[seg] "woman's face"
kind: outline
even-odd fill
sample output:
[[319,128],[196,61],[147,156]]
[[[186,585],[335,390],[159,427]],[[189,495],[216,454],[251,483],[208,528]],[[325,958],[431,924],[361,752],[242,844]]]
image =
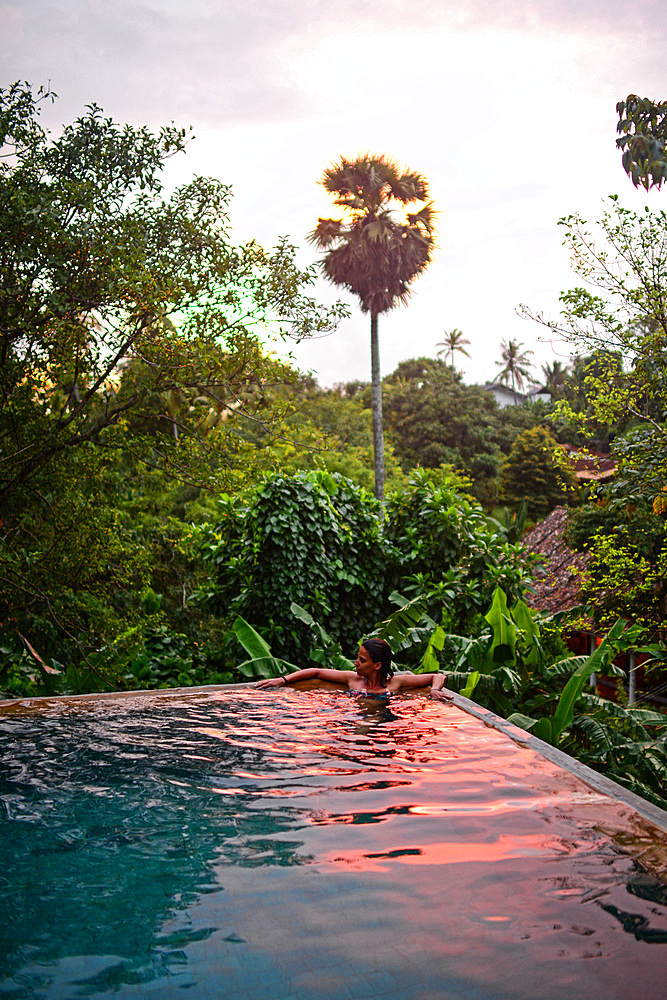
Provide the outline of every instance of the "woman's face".
[[362,645],[359,649],[358,656],[355,662],[355,667],[356,671],[359,676],[368,677],[375,671],[377,665],[371,658],[365,647]]

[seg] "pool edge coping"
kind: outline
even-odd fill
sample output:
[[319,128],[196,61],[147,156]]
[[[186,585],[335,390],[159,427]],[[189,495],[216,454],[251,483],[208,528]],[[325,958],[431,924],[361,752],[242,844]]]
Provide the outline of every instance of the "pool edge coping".
[[[662,830],[667,831],[667,811],[652,803],[548,743],[510,723],[500,716],[455,692],[448,690],[446,700],[438,699],[443,704],[451,704],[501,733],[518,745],[531,749],[554,764],[564,769],[597,791],[627,805]],[[238,684],[208,685],[159,689],[144,689],[110,692],[95,692],[84,694],[29,697],[0,700],[0,713],[11,706],[32,705],[36,703],[71,702],[112,699],[145,695],[178,696],[200,692],[231,691],[253,687],[252,681]]]

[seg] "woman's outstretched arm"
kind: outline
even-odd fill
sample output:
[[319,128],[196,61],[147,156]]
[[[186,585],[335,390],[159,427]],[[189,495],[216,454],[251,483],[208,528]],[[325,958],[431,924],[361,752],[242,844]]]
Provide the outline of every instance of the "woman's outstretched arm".
[[301,681],[316,679],[342,684],[348,686],[351,678],[355,676],[354,671],[350,671],[321,668],[307,668],[276,678],[272,678],[255,682],[254,686],[262,689],[283,686]]
[[404,690],[430,687],[430,696],[442,699],[451,699],[451,693],[443,690],[447,675],[441,672],[415,674],[410,672],[394,675],[399,682],[400,686],[399,690]]

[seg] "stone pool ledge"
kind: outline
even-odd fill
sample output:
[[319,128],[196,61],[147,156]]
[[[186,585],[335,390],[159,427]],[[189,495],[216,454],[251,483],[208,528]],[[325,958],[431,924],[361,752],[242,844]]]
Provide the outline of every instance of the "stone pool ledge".
[[[449,700],[439,702],[443,705],[453,705],[464,712],[478,719],[485,725],[498,731],[518,745],[530,749],[573,775],[593,789],[627,806],[662,830],[667,832],[667,812],[560,750],[456,692],[448,691]],[[95,692],[86,694],[32,697],[0,700],[0,715],[26,712],[38,712],[48,707],[61,704],[73,706],[103,700],[122,699],[140,696],[180,697],[187,695],[208,694],[233,691],[252,687],[252,682],[238,684],[210,685],[187,687],[109,692]],[[321,685],[316,682],[306,682],[304,688],[323,687],[330,689],[331,685]]]

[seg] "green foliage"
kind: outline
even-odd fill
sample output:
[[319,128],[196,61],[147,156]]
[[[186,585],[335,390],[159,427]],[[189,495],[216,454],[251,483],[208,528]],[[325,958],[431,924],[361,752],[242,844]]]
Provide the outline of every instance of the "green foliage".
[[339,642],[331,637],[327,631],[304,609],[292,602],[291,608],[292,614],[299,620],[303,622],[310,628],[313,638],[310,653],[311,662],[316,666],[343,670],[352,670],[354,665],[352,660],[344,656]]
[[666,581],[667,559],[667,527],[663,513],[656,514],[646,501],[640,499],[637,505],[621,507],[606,501],[585,505],[574,513],[566,530],[566,538],[574,548],[588,553],[588,562],[581,578],[581,598],[587,607],[587,613],[599,630],[607,628],[620,616],[643,628],[648,639],[663,630],[666,619],[667,585]]
[[665,790],[667,779],[667,719],[664,714],[640,708],[627,708],[589,694],[583,694],[581,700],[585,713],[575,716],[566,737],[561,742],[562,749],[578,758],[584,763],[603,773],[636,794],[664,809],[667,805]]
[[29,647],[24,639],[19,635],[7,636],[0,640],[0,697],[7,698],[51,695],[59,688],[64,665],[53,659],[39,660],[28,652]]
[[604,628],[620,614],[624,614],[649,635],[661,629],[665,620],[665,600],[667,596],[667,545],[663,538],[663,547],[654,564],[643,556],[632,542],[620,542],[612,535],[599,533],[594,535],[589,544],[589,561],[581,582],[581,598],[590,609],[595,622],[600,628]]
[[253,679],[280,676],[289,671],[297,669],[294,665],[273,656],[269,646],[259,634],[243,619],[239,615],[232,627],[232,631],[244,649],[249,655],[248,659],[237,665],[237,671],[244,677]]
[[199,531],[202,556],[215,575],[210,585],[202,588],[200,598],[209,610],[225,618],[240,615],[260,629],[279,656],[298,662],[309,654],[311,639],[303,618],[294,622],[290,605],[296,604],[319,622],[347,650],[355,646],[373,621],[382,617],[393,589],[435,592],[434,601],[447,602],[448,621],[463,629],[483,611],[497,583],[517,595],[524,577],[519,548],[508,544],[501,529],[491,527],[478,506],[459,492],[456,476],[437,477],[439,484],[426,474],[416,474],[404,491],[393,494],[384,511],[373,497],[340,476],[314,472],[287,477],[276,474],[242,500],[222,499],[218,521]]
[[522,715],[512,715],[508,720],[532,731],[535,736],[554,745],[558,744],[563,733],[573,722],[575,705],[582,693],[586,680],[594,673],[602,670],[612,660],[614,649],[614,642],[621,638],[626,623],[622,620],[618,620],[607,636],[586,661],[578,667],[568,681],[560,695],[553,716],[543,716],[536,720],[528,720]]
[[574,500],[578,488],[576,480],[570,468],[560,458],[558,446],[554,438],[545,428],[537,426],[522,433],[516,438],[508,459],[500,471],[500,495],[502,500],[513,505],[525,504],[529,518],[536,520],[543,517],[557,505]]
[[384,408],[389,432],[395,442],[397,454],[406,471],[419,466],[433,469],[449,464],[474,477],[476,492],[489,491],[500,463],[501,451],[493,439],[493,426],[497,406],[491,394],[483,392],[479,387],[464,387],[443,361],[421,358],[401,363],[384,384]]
[[242,432],[250,417],[268,425],[277,413],[267,402],[265,384],[292,378],[293,373],[267,356],[258,337],[271,329],[298,337],[330,329],[342,309],[319,309],[307,294],[316,272],[296,268],[294,249],[283,241],[270,253],[253,243],[238,247],[229,243],[229,188],[214,180],[198,178],[164,198],[160,179],[165,160],[185,147],[186,133],[171,126],[156,132],[114,124],[95,105],[54,139],[39,124],[40,103],[46,96],[19,84],[0,92],[0,215],[0,600],[0,618],[5,635],[25,634],[41,651],[93,676],[92,657],[147,619],[140,596],[150,586],[160,598],[160,614],[182,632],[192,567],[183,549],[183,507],[202,489],[234,488],[252,472],[253,452]]
[[[372,420],[370,393],[359,392],[350,398],[342,387],[322,391],[312,380],[302,379],[286,388],[279,386],[275,393],[289,405],[284,417],[268,428],[258,425],[252,438],[258,449],[254,457],[255,464],[264,472],[282,472],[286,474],[317,469],[331,473],[339,473],[371,492],[374,486]],[[395,456],[392,443],[385,440],[384,457],[386,490],[391,491],[405,485],[406,478]]]
[[210,650],[187,635],[178,633],[165,625],[145,623],[143,628],[134,627],[119,635],[109,644],[64,664],[53,658],[42,659],[29,653],[16,642],[6,639],[0,646],[0,696],[9,698],[77,694],[124,689],[150,689],[229,683],[237,678],[233,670],[215,670]]
[[[215,407],[235,412],[247,385],[257,385],[263,374],[262,354],[255,331],[262,322],[281,322],[299,337],[328,326],[339,310],[319,312],[302,290],[314,280],[314,272],[300,272],[294,264],[294,250],[283,242],[270,254],[253,243],[237,248],[228,243],[230,189],[218,182],[198,177],[164,201],[159,177],[165,159],[184,148],[185,133],[170,126],[156,134],[105,120],[96,105],[53,140],[39,125],[39,102],[28,88],[17,85],[0,93],[0,143],[5,154],[0,165],[3,244],[0,266],[0,327],[2,331],[0,431],[4,458],[0,479],[0,498],[22,496],[61,455],[91,441],[97,446],[118,447],[132,417],[135,431],[153,413],[150,438],[160,431],[161,448],[153,449],[151,463],[184,468],[200,452],[202,423]],[[168,394],[185,397],[189,403],[175,415],[168,412]]]
[[624,543],[632,539],[644,555],[651,557],[659,552],[664,535],[664,522],[643,504],[643,509],[631,508],[620,509],[603,500],[597,502],[584,504],[571,512],[564,533],[565,540],[574,550],[582,552],[588,550],[594,536],[600,533],[613,536],[620,542]]
[[208,608],[223,616],[239,615],[261,627],[279,656],[297,661],[308,654],[309,642],[308,630],[290,614],[294,602],[318,619],[349,648],[356,643],[366,624],[378,616],[383,600],[386,546],[381,537],[381,509],[373,497],[340,476],[311,471],[290,477],[275,474],[241,503],[226,497],[220,504],[220,520],[202,533],[202,556],[215,573],[214,585],[207,596]]
[[587,566],[581,577],[581,598],[587,607],[587,613],[600,631],[607,628],[620,616],[643,628],[648,638],[660,631],[665,623],[667,548],[666,526],[663,514],[656,514],[646,502],[641,500],[637,505],[621,507],[605,501],[584,505],[571,515],[565,534],[573,548],[588,553]]
[[614,482],[614,494],[618,501],[641,497],[653,502],[667,478],[667,303],[667,216],[664,211],[637,213],[624,209],[613,195],[600,222],[593,228],[575,214],[561,220],[575,271],[584,284],[561,294],[562,320],[550,321],[539,315],[527,313],[574,346],[580,354],[595,355],[598,363],[585,374],[585,407],[566,401],[558,403],[559,418],[597,438],[601,428],[617,425],[626,435],[614,441],[614,450],[621,462]]
[[[374,629],[367,635],[385,640],[396,655],[415,646],[425,643],[432,645],[433,637],[442,633],[442,629],[426,613],[428,595],[421,594],[409,601],[396,591],[389,595],[389,600],[398,606],[398,610],[394,611],[384,620],[376,624]],[[428,657],[429,647],[423,656]],[[430,651],[432,657],[432,647]]]
[[[231,683],[235,675],[230,671],[217,671],[212,669],[204,650],[187,635],[177,633],[165,626],[157,626],[144,635],[128,636],[126,642],[117,642],[115,646],[94,655],[95,659],[110,670],[112,683],[116,673],[120,671],[124,687],[131,690],[194,686],[204,684],[218,684]],[[121,651],[125,643],[127,649]]]
[[519,432],[536,424],[541,416],[531,407],[515,407],[499,408],[492,394],[476,386],[465,386],[449,366],[439,359],[419,358],[402,362],[384,382],[384,405],[388,432],[395,443],[396,453],[406,471],[419,467],[434,469],[448,463],[472,479],[470,489],[489,510],[495,502],[497,476],[500,465]]
[[434,611],[429,605],[429,613],[437,621],[442,607],[446,616],[442,623],[451,631],[464,631],[473,625],[486,608],[496,587],[501,586],[512,599],[517,599],[527,578],[524,559],[519,546],[508,543],[504,531],[487,519],[480,506],[447,482],[435,482],[428,472],[417,471],[411,478],[409,488],[390,497],[386,506],[387,521],[384,534],[399,555],[392,581],[394,588],[409,596],[431,593]]
[[667,139],[667,102],[656,102],[630,94],[625,101],[618,102],[616,108],[619,118],[617,129],[619,137],[616,141],[617,147],[623,150],[622,165],[636,188],[641,184],[647,191],[653,186],[660,188],[667,175],[667,156],[665,150]]

